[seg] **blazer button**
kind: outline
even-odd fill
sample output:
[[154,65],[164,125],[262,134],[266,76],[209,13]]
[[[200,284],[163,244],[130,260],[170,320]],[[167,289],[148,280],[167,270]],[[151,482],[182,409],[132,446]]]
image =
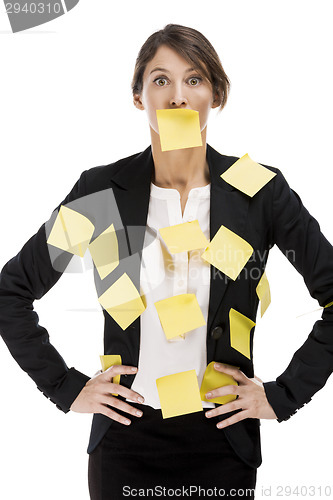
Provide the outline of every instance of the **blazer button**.
[[212,339],[213,338],[214,340],[218,340],[221,336],[223,332],[223,328],[221,326],[217,326],[213,328],[210,333]]

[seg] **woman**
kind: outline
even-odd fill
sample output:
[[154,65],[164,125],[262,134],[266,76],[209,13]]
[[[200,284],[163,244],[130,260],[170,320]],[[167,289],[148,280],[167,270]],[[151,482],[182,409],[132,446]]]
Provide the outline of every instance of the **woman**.
[[[254,498],[256,471],[261,462],[259,427],[261,418],[286,420],[324,385],[331,372],[332,358],[332,308],[328,305],[333,299],[333,249],[321,233],[319,227],[276,168],[266,167],[275,176],[252,197],[220,178],[238,159],[218,154],[205,142],[209,110],[226,105],[229,82],[215,51],[206,38],[196,30],[177,25],[169,25],[147,39],[138,56],[132,85],[135,107],[147,112],[151,135],[151,146],[141,153],[109,165],[85,171],[61,205],[78,209],[94,222],[109,210],[116,229],[119,246],[119,265],[104,279],[95,271],[95,279],[99,297],[126,273],[145,299],[145,311],[124,329],[105,309],[104,353],[120,355],[122,362],[91,378],[68,366],[49,342],[47,331],[38,324],[38,319],[32,309],[32,302],[43,295],[56,283],[65,267],[57,266],[47,241],[54,219],[29,240],[18,255],[4,266],[0,281],[1,333],[12,354],[37,385],[61,410],[94,413],[89,448],[89,487],[92,500],[108,499],[148,495],[147,488],[170,489],[168,495],[201,497],[200,487],[210,496],[222,496],[222,490],[236,498]],[[306,342],[295,354],[288,368],[276,381],[264,383],[254,376],[252,358],[253,328],[249,340],[250,351],[247,355],[236,349],[232,339],[230,310],[238,311],[253,323],[258,305],[257,286],[264,272],[269,250],[275,242],[302,274],[311,294],[324,307],[323,320],[316,323]],[[163,242],[158,229],[197,220],[206,238],[212,240],[222,225],[250,244],[254,252],[235,280],[201,258],[203,249],[196,249],[174,256]],[[195,369],[200,386],[207,365],[214,360],[214,371],[228,374],[239,384],[213,388],[202,403],[204,410],[163,419],[155,382],[159,377]],[[154,305],[160,300],[185,293],[194,293],[206,322],[181,338],[170,340],[166,339]],[[162,109],[187,109],[199,111],[202,145],[162,152],[156,111]],[[232,402],[217,406],[208,400],[232,394]],[[92,237],[93,242],[107,227],[106,223]],[[109,198],[115,201],[110,212]],[[120,384],[113,379],[121,374]],[[162,273],[165,279],[154,279]]]

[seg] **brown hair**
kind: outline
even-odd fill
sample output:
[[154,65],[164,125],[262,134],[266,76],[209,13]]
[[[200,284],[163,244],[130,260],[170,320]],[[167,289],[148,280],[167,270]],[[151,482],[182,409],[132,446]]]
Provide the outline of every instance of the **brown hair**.
[[145,42],[141,48],[136,60],[134,73],[132,81],[132,90],[133,94],[141,94],[143,86],[143,75],[147,64],[152,60],[160,46],[165,45],[174,50],[186,60],[199,69],[212,85],[214,94],[217,93],[220,104],[220,111],[225,106],[230,88],[230,82],[223,68],[219,57],[211,43],[200,32],[195,29],[175,24],[168,24],[162,29],[152,34]]

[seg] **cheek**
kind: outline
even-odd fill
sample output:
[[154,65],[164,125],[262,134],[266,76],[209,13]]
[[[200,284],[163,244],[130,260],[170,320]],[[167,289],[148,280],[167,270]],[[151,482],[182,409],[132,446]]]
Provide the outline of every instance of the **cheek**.
[[146,112],[149,123],[153,128],[157,127],[156,109],[158,109],[158,105],[155,98],[154,93],[150,92],[143,92],[142,97],[142,101],[144,108]]
[[211,108],[213,101],[212,93],[207,89],[203,90],[205,91],[200,91],[196,96],[193,108],[199,111],[200,125],[201,130],[206,126],[208,118]]
[[203,129],[207,124],[208,119],[211,107],[211,103],[210,102],[205,104],[202,103],[197,109],[199,112],[200,126],[201,132]]
[[159,134],[157,119],[156,115],[156,111],[155,110],[148,113],[148,119],[150,127],[158,134]]
[[148,121],[150,126],[153,128],[156,133],[159,133],[158,130],[157,118],[156,113],[156,109],[160,109],[162,107],[158,105],[158,103],[152,100],[151,100],[145,105],[144,105],[147,116]]

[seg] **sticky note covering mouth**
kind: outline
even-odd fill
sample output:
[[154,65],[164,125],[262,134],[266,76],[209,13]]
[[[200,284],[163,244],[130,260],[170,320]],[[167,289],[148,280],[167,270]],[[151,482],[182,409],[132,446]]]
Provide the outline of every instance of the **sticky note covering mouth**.
[[230,328],[230,342],[232,347],[251,360],[250,349],[250,335],[251,329],[256,325],[253,321],[237,311],[235,309],[231,308],[229,312]]
[[[237,396],[232,394],[218,397],[208,400],[205,398],[205,394],[214,389],[228,385],[238,385],[238,384],[233,377],[225,373],[219,372],[214,369],[214,365],[215,361],[211,361],[207,366],[205,371],[200,389],[201,400],[215,403],[224,404],[229,402],[235,400]],[[234,368],[238,368],[231,365],[226,365]]]
[[253,161],[248,154],[246,154],[238,160],[227,170],[221,175],[221,178],[237,189],[251,197],[252,197],[273,178],[276,174],[265,167]]
[[229,229],[222,225],[213,238],[206,249],[201,255],[202,258],[220,270],[230,278],[235,280],[249,259],[253,252],[252,246],[243,239]]
[[256,292],[258,296],[261,303],[261,317],[262,317],[270,304],[271,300],[270,289],[269,284],[266,273],[264,272],[256,288]]
[[156,111],[161,147],[162,151],[166,151],[180,149],[202,146],[202,140],[200,128],[199,114],[198,111],[187,109],[162,109]]
[[177,336],[197,328],[206,324],[206,323],[196,297],[195,294],[180,294],[155,302],[155,304],[161,324],[167,339],[170,339]]
[[124,330],[136,319],[140,316],[145,309],[144,303],[132,281],[125,272],[112,286],[98,298],[99,302],[110,315],[121,327]]
[[201,400],[197,376],[195,370],[191,370],[182,372],[166,376],[156,379],[157,388],[159,395],[163,419],[176,416],[195,412],[203,410]]
[[206,248],[209,242],[206,238],[200,227],[198,220],[179,224],[159,229],[161,235],[171,254],[174,254],[186,251],[190,251],[195,249]]

